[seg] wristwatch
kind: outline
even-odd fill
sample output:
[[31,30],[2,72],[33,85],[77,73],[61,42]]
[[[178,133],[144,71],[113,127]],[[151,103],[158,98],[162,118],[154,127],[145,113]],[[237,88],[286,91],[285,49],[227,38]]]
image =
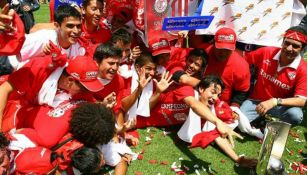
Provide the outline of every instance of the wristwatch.
[[281,106],[282,104],[282,98],[277,98],[277,106]]

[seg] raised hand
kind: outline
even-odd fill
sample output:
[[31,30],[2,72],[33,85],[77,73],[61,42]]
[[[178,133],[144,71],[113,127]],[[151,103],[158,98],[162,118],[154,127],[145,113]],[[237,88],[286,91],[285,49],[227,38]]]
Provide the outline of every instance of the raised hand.
[[10,32],[15,30],[14,29],[11,25],[13,19],[14,11],[13,9],[9,9],[9,4],[6,4],[3,8],[0,14],[0,31]]
[[139,74],[139,78],[138,82],[139,84],[139,88],[141,88],[141,90],[145,88],[144,87],[149,83],[149,81],[153,78],[150,76],[146,78],[146,72],[144,68],[141,68]]
[[171,80],[172,76],[171,74],[170,76],[168,71],[165,72],[164,71],[159,82],[155,79],[154,80],[155,84],[156,82],[156,91],[160,93],[164,92],[173,82],[173,80]]

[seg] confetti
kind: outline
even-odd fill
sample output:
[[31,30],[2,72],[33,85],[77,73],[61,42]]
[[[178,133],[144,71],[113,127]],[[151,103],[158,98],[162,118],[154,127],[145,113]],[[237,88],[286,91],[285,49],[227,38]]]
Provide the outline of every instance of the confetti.
[[199,167],[198,163],[197,165],[196,163],[193,167],[196,169],[200,168]]
[[161,161],[160,164],[163,165],[168,165],[170,163],[168,161],[164,160],[165,161]]
[[145,144],[146,145],[150,145],[152,143],[150,141],[146,141]]
[[223,163],[227,162],[225,160],[221,160],[221,163],[225,164]]
[[140,172],[135,172],[135,175],[144,175]]
[[148,161],[150,162],[148,163],[155,164],[157,163],[157,160],[153,159]]
[[145,141],[151,141],[152,139],[151,138],[146,136],[145,139]]
[[137,157],[138,160],[143,160],[143,155],[141,154],[140,153]]
[[195,171],[196,175],[200,175],[200,172],[196,169]]

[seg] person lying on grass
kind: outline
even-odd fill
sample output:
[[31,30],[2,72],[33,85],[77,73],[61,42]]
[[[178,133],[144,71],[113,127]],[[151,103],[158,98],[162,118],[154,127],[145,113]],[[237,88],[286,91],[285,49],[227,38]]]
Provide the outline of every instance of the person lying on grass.
[[[219,96],[221,95],[224,85],[222,81],[218,76],[212,75],[208,75],[201,80],[198,86],[199,97],[199,101],[210,108],[213,113],[219,118],[226,123],[232,123],[236,118],[232,111],[226,102],[219,100]],[[206,148],[213,140],[220,148],[226,154],[240,166],[243,167],[247,167],[251,168],[257,166],[257,159],[247,158],[243,156],[238,156],[233,149],[233,141],[234,140],[230,139],[230,144],[226,138],[222,138],[220,134],[216,129],[214,125],[207,126],[211,124],[205,123],[205,127],[202,129],[206,131],[197,134],[193,136],[191,147],[197,147],[201,146],[202,148]],[[236,134],[237,137],[244,139],[238,134]]]

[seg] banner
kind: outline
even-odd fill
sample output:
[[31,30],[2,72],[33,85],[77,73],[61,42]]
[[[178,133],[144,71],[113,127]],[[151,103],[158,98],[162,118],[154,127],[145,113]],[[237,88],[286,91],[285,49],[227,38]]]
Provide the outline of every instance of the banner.
[[174,39],[177,38],[176,33],[178,32],[162,31],[162,29],[163,19],[167,17],[175,17],[192,16],[192,15],[195,11],[197,7],[197,0],[145,0],[145,16],[144,14],[145,22],[145,34],[146,42],[150,45],[153,43],[158,42],[160,38],[165,38],[169,40],[169,41]]
[[235,30],[237,34],[238,41],[245,43],[280,47],[283,37],[284,31],[288,29],[293,21],[293,16],[303,10],[302,13],[306,13],[304,7],[294,7],[294,0],[246,0],[242,1],[230,0],[204,0],[204,4],[202,10],[201,16],[214,15],[215,17],[208,29],[200,29],[196,31],[196,34],[214,34],[220,27],[229,27]]

